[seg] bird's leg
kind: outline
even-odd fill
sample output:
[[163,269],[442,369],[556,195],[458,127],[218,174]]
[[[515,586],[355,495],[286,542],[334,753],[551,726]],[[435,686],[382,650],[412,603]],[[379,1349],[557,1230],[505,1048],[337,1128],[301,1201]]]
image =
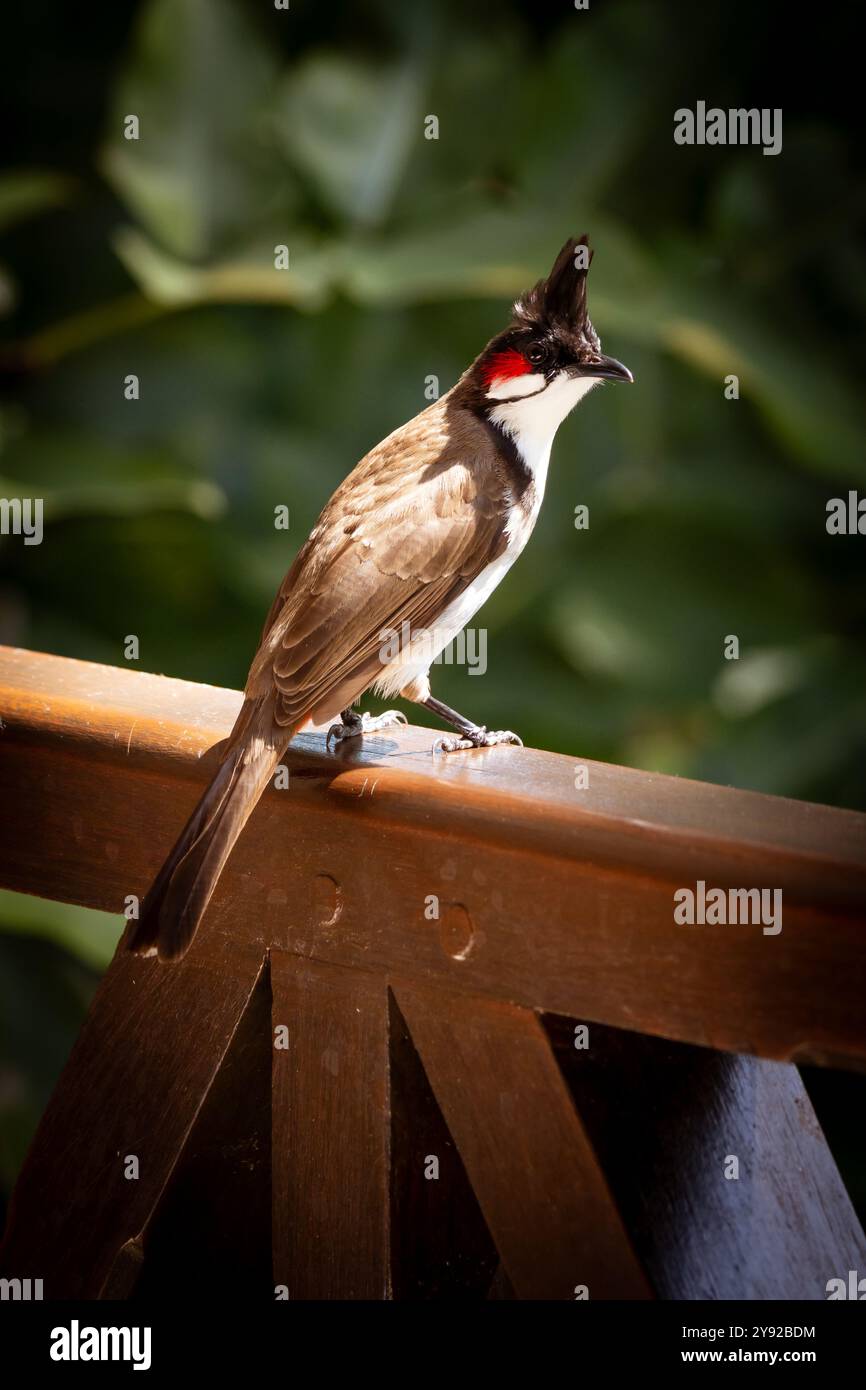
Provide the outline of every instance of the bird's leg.
[[460,737],[443,737],[436,740],[432,751],[446,753],[464,749],[494,746],[498,744],[512,744],[523,746],[520,737],[511,731],[490,731],[484,726],[477,725],[429,694],[421,703],[439,717],[452,725]]
[[366,712],[362,713],[350,707],[341,712],[340,722],[331,725],[326,736],[326,746],[329,746],[332,740],[336,743],[400,723],[404,724],[408,722],[404,714],[396,710],[386,711],[375,717]]

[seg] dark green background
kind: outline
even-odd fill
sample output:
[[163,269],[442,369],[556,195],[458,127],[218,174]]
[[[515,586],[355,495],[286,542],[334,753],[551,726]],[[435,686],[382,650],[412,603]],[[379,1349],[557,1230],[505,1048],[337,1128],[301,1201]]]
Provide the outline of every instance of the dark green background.
[[[0,538],[0,641],[120,665],[125,633],[140,635],[142,669],[239,687],[275,587],[332,488],[371,445],[422,407],[429,373],[446,389],[505,318],[509,299],[544,272],[567,234],[589,231],[596,249],[589,306],[606,349],[630,364],[636,387],[598,390],[559,432],[543,517],[526,555],[478,619],[489,629],[489,674],[440,667],[434,689],[451,704],[542,747],[851,807],[864,807],[864,538],[826,535],[826,500],[866,486],[861,394],[866,264],[857,236],[864,210],[856,8],[827,5],[801,28],[788,4],[655,4],[594,0],[586,14],[567,4],[302,4],[280,13],[269,0],[160,0],[90,9],[34,0],[3,17],[0,128],[7,150],[0,186],[1,496],[44,496],[49,525],[41,548]],[[0,1187],[8,1187],[120,925],[102,915],[0,894]],[[674,145],[673,110],[696,103],[784,108],[784,152]],[[853,1185],[859,1183],[849,1077],[810,1083]],[[276,242],[289,244],[292,272],[272,270]],[[125,113],[140,115],[141,140],[121,139]],[[291,506],[290,535],[272,527],[277,503]],[[740,662],[722,660],[725,635],[739,635]],[[124,401],[123,377],[140,376],[141,400]],[[740,375],[740,401],[723,396],[727,373]],[[428,113],[440,117],[439,141],[422,138]],[[590,506],[589,531],[572,526],[577,504]]]

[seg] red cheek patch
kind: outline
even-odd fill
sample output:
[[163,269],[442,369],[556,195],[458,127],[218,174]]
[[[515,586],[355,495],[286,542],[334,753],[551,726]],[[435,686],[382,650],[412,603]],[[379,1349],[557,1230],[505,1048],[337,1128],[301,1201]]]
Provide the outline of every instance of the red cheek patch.
[[520,376],[532,371],[532,367],[522,353],[516,349],[512,348],[494,354],[483,368],[482,379],[485,385],[489,385],[495,380],[506,380]]

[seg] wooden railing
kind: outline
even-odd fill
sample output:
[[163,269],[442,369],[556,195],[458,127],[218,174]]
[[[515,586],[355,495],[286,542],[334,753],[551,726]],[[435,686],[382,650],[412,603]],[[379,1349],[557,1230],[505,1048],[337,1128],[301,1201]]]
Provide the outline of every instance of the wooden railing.
[[[535,1297],[824,1298],[827,1280],[866,1267],[864,1238],[793,1062],[862,1066],[866,1057],[866,816],[513,747],[434,758],[432,731],[408,727],[329,753],[319,733],[298,737],[287,756],[288,786],[270,789],[241,839],[190,954],[173,967],[131,956],[120,942],[35,1138],[12,1200],[1,1267],[5,1277],[43,1278],[46,1297],[189,1295],[194,1286],[274,1298]],[[238,693],[21,651],[0,648],[0,886],[121,913],[145,890],[206,780],[241,700]],[[757,923],[685,925],[675,920],[675,892],[710,888],[781,890],[781,931]]]

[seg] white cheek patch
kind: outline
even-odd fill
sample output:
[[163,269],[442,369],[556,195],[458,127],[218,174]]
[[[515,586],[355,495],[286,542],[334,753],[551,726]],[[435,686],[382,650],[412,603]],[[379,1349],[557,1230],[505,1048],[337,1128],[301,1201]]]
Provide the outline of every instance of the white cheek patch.
[[490,420],[508,433],[513,439],[524,460],[533,474],[539,493],[543,488],[553,439],[559,425],[583,397],[601,382],[598,378],[570,376],[567,372],[560,372],[540,395],[520,400],[507,400],[492,407],[489,413]]
[[494,378],[487,390],[486,395],[488,399],[498,400],[509,399],[531,395],[545,388],[546,382],[545,375],[538,373],[527,373],[519,376],[504,378]]

